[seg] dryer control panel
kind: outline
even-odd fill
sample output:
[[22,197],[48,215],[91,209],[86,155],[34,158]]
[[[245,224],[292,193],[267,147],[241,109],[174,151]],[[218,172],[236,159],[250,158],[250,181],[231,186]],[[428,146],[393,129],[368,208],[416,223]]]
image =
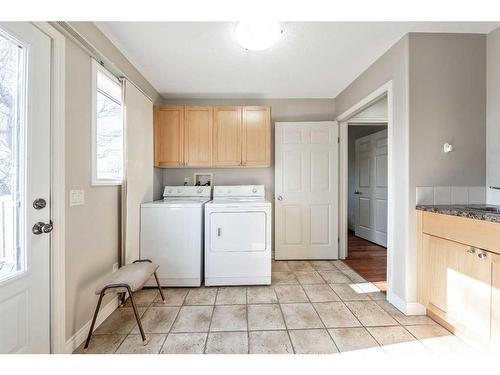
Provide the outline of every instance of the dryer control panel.
[[214,186],[214,198],[217,197],[265,197],[265,189],[264,185],[235,185],[233,186]]

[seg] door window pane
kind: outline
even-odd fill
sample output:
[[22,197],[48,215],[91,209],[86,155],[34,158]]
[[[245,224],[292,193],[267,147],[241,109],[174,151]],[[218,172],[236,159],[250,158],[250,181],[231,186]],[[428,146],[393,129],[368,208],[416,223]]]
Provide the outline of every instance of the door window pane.
[[24,119],[22,115],[24,92],[24,49],[0,31],[0,281],[10,277],[25,270],[24,247],[22,243],[23,223],[21,199],[23,195],[24,174],[19,172],[23,170],[24,127],[23,123]]

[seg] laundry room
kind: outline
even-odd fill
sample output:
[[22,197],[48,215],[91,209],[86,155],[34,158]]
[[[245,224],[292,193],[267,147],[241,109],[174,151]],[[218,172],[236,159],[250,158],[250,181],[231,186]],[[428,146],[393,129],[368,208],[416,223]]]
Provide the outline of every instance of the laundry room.
[[145,354],[133,357],[170,364],[193,353],[197,361],[232,358],[258,360],[253,354],[283,354],[301,360],[298,354],[345,360],[391,355],[495,353],[500,349],[500,176],[498,172],[500,115],[493,104],[500,95],[500,21],[293,21],[279,13],[272,19],[241,17],[140,21],[140,16],[109,21],[97,15],[93,21],[72,20],[0,22],[0,353],[67,354],[68,361],[97,361],[96,356],[119,362],[117,354]]

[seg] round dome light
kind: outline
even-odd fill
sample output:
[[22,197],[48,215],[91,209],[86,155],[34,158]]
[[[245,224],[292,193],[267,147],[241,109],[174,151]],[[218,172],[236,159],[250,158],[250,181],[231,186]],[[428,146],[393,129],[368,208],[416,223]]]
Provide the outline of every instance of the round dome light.
[[238,42],[247,50],[258,51],[264,50],[270,47],[275,43],[282,32],[279,22],[242,22],[244,21],[238,23],[235,29],[235,36]]

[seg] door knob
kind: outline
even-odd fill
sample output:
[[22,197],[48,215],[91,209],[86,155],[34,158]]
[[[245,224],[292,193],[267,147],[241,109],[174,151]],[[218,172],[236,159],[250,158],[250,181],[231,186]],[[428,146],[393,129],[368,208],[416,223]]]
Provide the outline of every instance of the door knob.
[[353,193],[356,195],[361,195],[363,194],[359,191],[357,190]]
[[33,226],[32,231],[33,234],[38,235],[45,233],[50,233],[53,229],[53,225],[52,221],[48,222],[50,223],[38,222]]
[[283,198],[280,194],[277,198],[278,201],[282,201],[283,199]]

